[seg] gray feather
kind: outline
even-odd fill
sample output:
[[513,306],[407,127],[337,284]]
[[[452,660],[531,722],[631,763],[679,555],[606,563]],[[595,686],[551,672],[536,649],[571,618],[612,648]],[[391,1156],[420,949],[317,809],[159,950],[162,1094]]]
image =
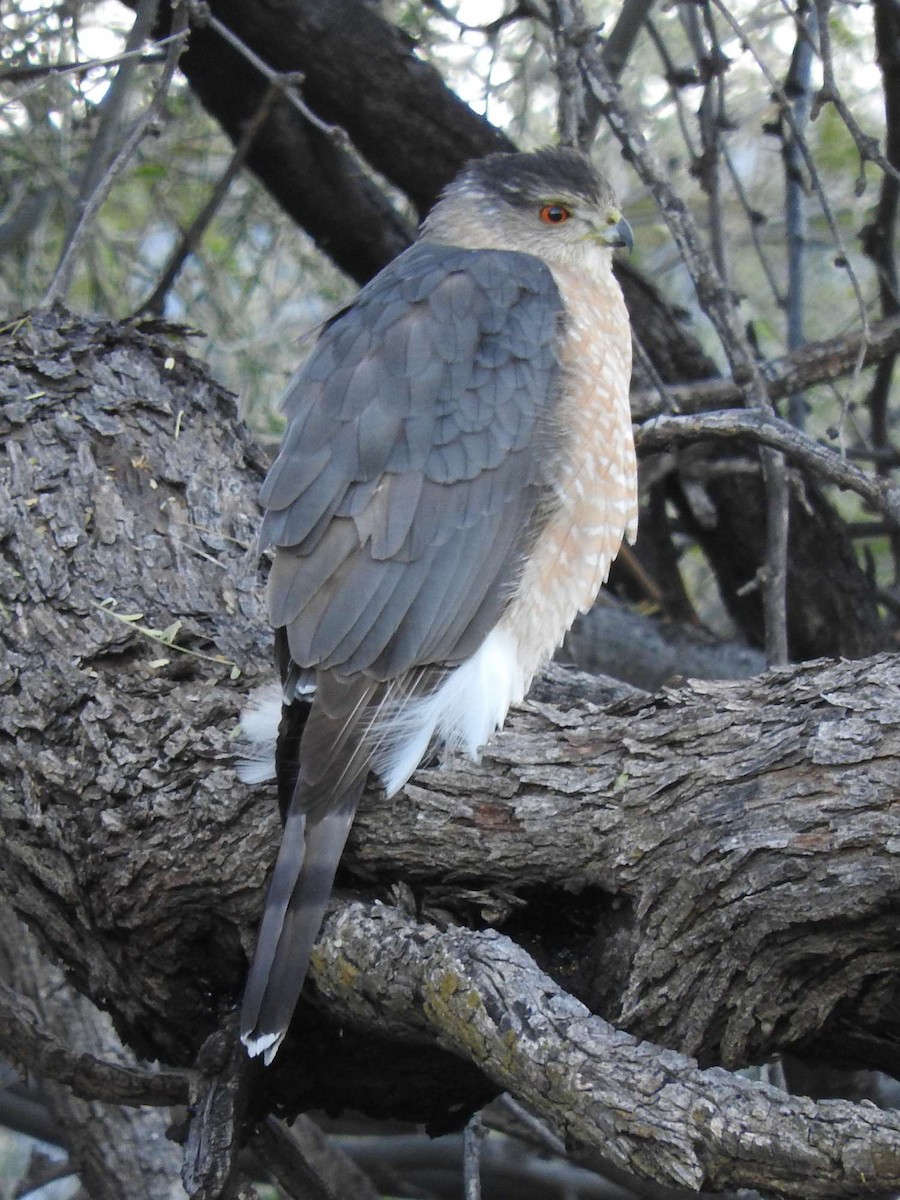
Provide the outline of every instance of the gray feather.
[[267,1064],[274,1056],[288,1027],[308,970],[311,955],[332,889],[335,874],[365,781],[363,776],[343,799],[341,806],[312,822],[300,811],[289,815],[270,887],[254,959],[245,990],[241,1023],[241,1039],[252,1053],[263,1052]]
[[289,422],[282,448],[260,495],[267,510],[261,538],[277,547],[269,584],[269,604],[284,678],[315,676],[316,694],[300,740],[300,766],[243,1007],[242,1036],[252,1050],[272,1056],[284,1035],[304,979],[338,863],[379,735],[373,725],[382,706],[399,706],[435,686],[449,668],[472,654],[493,626],[510,596],[545,502],[543,469],[553,454],[553,419],[559,376],[556,350],[562,307],[551,273],[531,255],[418,243],[361,290],[353,304],[327,326],[306,365],[293,380],[286,404]]
[[[540,463],[548,460],[558,375],[555,347],[561,303],[548,268],[530,255],[496,251],[468,251],[424,243],[407,251],[360,293],[353,305],[327,329],[311,359],[313,415],[304,409],[302,372],[292,386],[293,418],[262,500],[269,505],[262,536],[302,552],[278,553],[270,587],[272,617],[287,622],[291,651],[302,668],[364,670],[384,679],[384,669],[418,665],[426,636],[430,655],[454,660],[457,649],[424,616],[433,612],[432,596],[448,591],[454,568],[445,551],[458,529],[468,531],[467,554],[474,555],[470,591],[461,599],[463,619],[482,609],[486,589],[495,592],[490,607],[498,615],[509,593],[496,571],[495,515],[527,494],[522,512],[534,504]],[[358,543],[347,555],[342,535],[339,556],[327,530],[336,513],[352,515]],[[372,383],[374,394],[350,384],[331,352],[347,343],[357,361],[352,373]],[[384,604],[385,575],[379,564],[395,560],[408,566]],[[378,596],[377,606],[343,600],[328,608],[345,586],[356,595]],[[333,376],[320,379],[319,365],[328,362]],[[529,536],[527,519],[518,529],[521,540]],[[392,636],[401,643],[383,653]]]

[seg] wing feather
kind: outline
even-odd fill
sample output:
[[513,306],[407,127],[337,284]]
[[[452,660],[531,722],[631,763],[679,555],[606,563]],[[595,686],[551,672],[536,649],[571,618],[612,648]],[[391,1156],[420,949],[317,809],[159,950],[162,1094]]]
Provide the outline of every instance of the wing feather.
[[458,642],[477,613],[482,638],[502,610],[533,527],[552,454],[553,412],[557,396],[561,300],[548,268],[530,254],[469,250],[420,243],[396,260],[325,330],[304,371],[293,382],[287,408],[292,415],[284,444],[261,495],[267,510],[262,537],[278,547],[269,586],[272,622],[286,627],[292,657],[300,668],[369,673],[374,680],[426,663],[458,661]]

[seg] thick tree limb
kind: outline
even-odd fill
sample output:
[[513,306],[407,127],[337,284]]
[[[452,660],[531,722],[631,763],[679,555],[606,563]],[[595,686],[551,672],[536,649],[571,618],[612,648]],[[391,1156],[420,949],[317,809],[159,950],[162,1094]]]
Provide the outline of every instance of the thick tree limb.
[[631,1038],[588,1011],[539,970],[518,945],[493,931],[436,930],[385,906],[347,905],[329,920],[313,965],[318,986],[346,1019],[388,1021],[436,1036],[442,1044],[475,1060],[502,1086],[510,1087],[570,1143],[597,1148],[617,1165],[641,1177],[689,1188],[757,1187],[796,1197],[864,1195],[877,1177],[882,1188],[900,1187],[900,1116],[838,1101],[815,1103],[716,1069],[701,1072],[692,1060]]
[[[8,618],[0,627],[0,817],[4,839],[0,885],[85,992],[107,1006],[136,1052],[176,1066],[189,1065],[236,1000],[278,833],[274,799],[235,781],[231,732],[246,687],[268,674],[269,649],[250,544],[261,463],[230,402],[161,332],[92,324],[45,314],[0,345],[0,427],[10,467],[0,481],[0,586]],[[406,881],[429,921],[452,913],[504,926],[570,994],[564,1012],[582,1014],[575,996],[637,1036],[734,1067],[789,1047],[833,1060],[897,1067],[900,813],[900,668],[893,656],[856,663],[812,664],[740,684],[693,684],[652,697],[557,670],[490,748],[481,767],[459,763],[418,773],[404,797],[367,796],[347,862],[372,887]],[[485,1082],[484,1030],[458,1059],[466,1031],[451,1021],[438,1040],[387,1009],[377,1030],[334,1020],[308,1003],[275,1066],[257,1078],[251,1111],[341,1104],[446,1122],[514,1080],[516,1060]],[[794,1188],[797,1163],[811,1172],[806,1195],[852,1195],[895,1183],[891,1118],[841,1109],[833,1127],[848,1149],[829,1177],[819,1132],[787,1161],[772,1149],[770,1186]],[[712,1109],[709,1128],[657,1146],[666,1177],[727,1183]],[[327,957],[371,933],[371,906],[350,905],[320,945]],[[872,1144],[884,1150],[884,1175],[852,1180],[859,1122],[872,1122]],[[762,1171],[762,1144],[735,1136],[731,1181]],[[772,1117],[774,1135],[822,1115],[790,1103],[783,1113],[765,1094],[759,1118]],[[417,924],[392,916],[410,936],[406,992],[416,989]],[[524,950],[508,964],[517,982],[533,969]],[[665,1074],[666,1052],[644,1048]],[[515,1089],[531,1097],[527,1073]]]

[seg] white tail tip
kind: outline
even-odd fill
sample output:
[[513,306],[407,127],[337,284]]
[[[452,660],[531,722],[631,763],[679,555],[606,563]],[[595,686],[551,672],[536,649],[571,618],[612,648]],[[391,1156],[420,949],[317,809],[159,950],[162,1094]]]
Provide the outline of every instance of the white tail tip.
[[285,1033],[281,1033],[270,1033],[262,1035],[242,1035],[241,1039],[250,1057],[256,1057],[262,1054],[265,1066],[270,1065],[279,1049]]

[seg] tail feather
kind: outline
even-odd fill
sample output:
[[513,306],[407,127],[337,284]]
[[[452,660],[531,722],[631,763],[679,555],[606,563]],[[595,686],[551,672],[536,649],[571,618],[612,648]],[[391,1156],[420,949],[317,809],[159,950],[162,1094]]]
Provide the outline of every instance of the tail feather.
[[385,685],[361,675],[345,679],[322,671],[317,676],[316,695],[298,738],[294,724],[283,717],[279,731],[278,773],[284,797],[289,797],[287,820],[266,903],[256,952],[245,989],[240,1035],[251,1056],[263,1054],[266,1064],[272,1061],[286,1033],[306,975],[338,865],[370,768],[381,741],[380,723],[391,721],[395,705],[403,705],[425,685],[428,672],[412,672]]
[[354,780],[339,807],[311,820],[296,806],[290,812],[269,890],[254,961],[247,981],[242,1011],[241,1038],[251,1056],[263,1054],[266,1065],[272,1061],[286,1033],[309,967],[310,955],[319,932],[337,868],[365,782],[365,776]]

